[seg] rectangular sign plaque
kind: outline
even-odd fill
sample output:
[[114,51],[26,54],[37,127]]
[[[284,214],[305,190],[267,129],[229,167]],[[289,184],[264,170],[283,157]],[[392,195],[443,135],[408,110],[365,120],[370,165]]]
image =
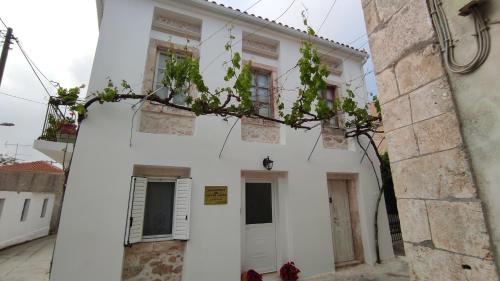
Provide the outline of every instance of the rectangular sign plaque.
[[227,204],[227,191],[228,187],[226,186],[205,186],[205,195],[204,204],[207,205],[218,205]]

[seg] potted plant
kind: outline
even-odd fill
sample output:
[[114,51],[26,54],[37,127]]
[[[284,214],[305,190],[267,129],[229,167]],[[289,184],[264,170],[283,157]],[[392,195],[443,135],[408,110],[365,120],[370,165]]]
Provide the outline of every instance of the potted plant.
[[251,269],[243,273],[241,277],[241,281],[262,281],[263,279],[262,275],[255,271],[256,270]]
[[74,118],[70,117],[65,117],[62,119],[57,121],[56,128],[57,126],[57,137],[58,141],[60,141],[72,143],[75,141],[77,131],[77,127]]
[[300,270],[296,267],[294,262],[293,261],[289,261],[282,266],[280,270],[280,277],[282,281],[296,281],[299,279],[298,275],[300,272]]

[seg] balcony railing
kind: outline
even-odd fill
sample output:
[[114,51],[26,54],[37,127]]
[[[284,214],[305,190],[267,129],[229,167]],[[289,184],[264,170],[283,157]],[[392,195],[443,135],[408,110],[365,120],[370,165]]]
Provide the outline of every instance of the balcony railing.
[[48,105],[44,124],[41,136],[40,135],[39,139],[48,141],[70,143],[74,143],[76,139],[77,126],[73,117],[68,116],[60,110],[59,105],[51,100],[50,100]]

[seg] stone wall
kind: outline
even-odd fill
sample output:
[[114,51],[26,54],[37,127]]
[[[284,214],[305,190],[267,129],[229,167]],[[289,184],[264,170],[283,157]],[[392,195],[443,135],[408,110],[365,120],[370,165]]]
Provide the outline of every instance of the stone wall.
[[345,136],[345,131],[341,129],[335,129],[327,127],[323,127],[322,130],[322,135],[323,145],[325,148],[332,149],[344,149],[344,150],[348,149],[348,142],[346,137]]
[[280,124],[269,121],[260,119],[248,118],[241,118],[241,139],[245,141],[252,142],[268,143],[272,144],[276,144],[280,143]]
[[0,191],[30,192],[37,193],[52,193],[55,195],[53,211],[51,215],[50,234],[56,233],[58,228],[62,202],[62,198],[64,182],[65,179],[64,174],[52,173],[30,172],[0,172]]
[[173,108],[158,104],[154,104],[150,102],[146,102],[143,106],[141,110],[139,129],[139,132],[159,134],[167,134],[183,136],[190,136],[194,134],[195,126],[195,120],[196,116],[190,112]]
[[180,281],[182,276],[182,270],[183,266],[185,242],[177,241],[164,241],[160,242],[149,242],[134,244],[130,247],[126,247],[124,253],[122,281],[140,281],[144,280],[163,281]]
[[412,280],[498,280],[490,237],[483,207],[470,165],[454,103],[453,91],[443,64],[434,30],[425,0],[362,0],[373,58],[387,141],[406,252],[410,259]]

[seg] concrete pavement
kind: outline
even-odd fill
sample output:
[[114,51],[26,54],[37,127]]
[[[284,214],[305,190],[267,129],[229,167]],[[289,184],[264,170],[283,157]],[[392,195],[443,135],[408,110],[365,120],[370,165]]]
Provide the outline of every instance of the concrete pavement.
[[[398,257],[374,266],[363,264],[355,266],[343,268],[338,270],[334,273],[325,274],[317,277],[306,279],[303,281],[410,281],[408,264],[405,257]],[[278,274],[269,274],[264,276],[264,281],[280,281]]]
[[[55,241],[55,236],[49,236],[3,250],[0,250],[0,281],[48,281],[50,265]],[[334,273],[326,274],[320,277],[309,279],[306,281],[409,281],[409,272],[407,263],[405,257],[399,257],[375,266],[370,266],[365,264],[341,269]],[[277,274],[265,275],[264,280],[274,281],[279,279]]]
[[55,240],[55,235],[42,238],[3,250],[0,250],[0,281],[49,281],[49,271]]

